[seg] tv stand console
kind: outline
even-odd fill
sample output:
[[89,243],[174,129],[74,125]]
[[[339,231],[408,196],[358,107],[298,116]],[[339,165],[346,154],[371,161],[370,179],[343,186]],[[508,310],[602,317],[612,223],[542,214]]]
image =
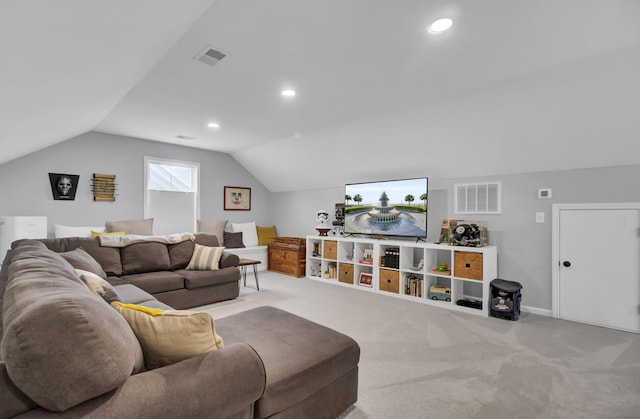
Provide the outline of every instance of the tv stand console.
[[473,314],[488,316],[490,296],[489,284],[497,275],[497,250],[495,246],[477,247],[467,247],[403,240],[377,240],[368,238],[348,237],[329,237],[312,235],[306,237],[306,278],[359,289]]

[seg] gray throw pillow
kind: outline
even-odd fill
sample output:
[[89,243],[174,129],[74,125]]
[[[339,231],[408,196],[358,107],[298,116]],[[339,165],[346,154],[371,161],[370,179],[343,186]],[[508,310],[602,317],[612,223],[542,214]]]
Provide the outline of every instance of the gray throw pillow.
[[234,233],[228,232],[224,232],[224,246],[227,248],[244,248],[243,239],[243,233],[241,232]]
[[81,247],[80,247],[70,251],[60,253],[60,255],[72,265],[74,269],[78,269],[91,272],[97,275],[103,279],[107,279],[107,275],[100,264],[87,252]]

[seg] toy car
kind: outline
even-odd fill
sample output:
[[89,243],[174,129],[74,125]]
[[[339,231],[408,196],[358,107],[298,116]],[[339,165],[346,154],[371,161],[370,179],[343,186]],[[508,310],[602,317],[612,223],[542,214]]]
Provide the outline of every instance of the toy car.
[[451,290],[450,288],[438,285],[430,285],[428,294],[428,298],[434,300],[438,300],[451,301]]

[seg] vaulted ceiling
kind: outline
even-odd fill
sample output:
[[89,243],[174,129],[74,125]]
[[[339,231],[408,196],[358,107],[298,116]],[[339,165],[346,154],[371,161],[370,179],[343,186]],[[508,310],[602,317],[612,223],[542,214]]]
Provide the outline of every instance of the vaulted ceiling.
[[[640,163],[640,2],[633,0],[450,0],[312,0],[1,0],[0,5],[0,163],[92,130],[229,153],[272,192],[340,186],[347,182],[418,176],[459,177]],[[439,36],[428,33],[427,26],[440,16],[453,18],[453,28]],[[227,55],[212,66],[194,58],[208,47]],[[295,97],[284,98],[279,93],[286,87],[296,89]],[[206,126],[217,121],[218,129]]]

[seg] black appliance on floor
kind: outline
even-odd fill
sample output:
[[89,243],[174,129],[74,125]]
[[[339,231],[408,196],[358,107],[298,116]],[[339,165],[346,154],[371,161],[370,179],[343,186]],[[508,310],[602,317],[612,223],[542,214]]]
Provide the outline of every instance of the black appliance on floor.
[[517,282],[497,278],[491,281],[490,286],[491,299],[490,300],[490,315],[494,317],[510,320],[518,320],[520,312],[520,305],[522,297],[522,285]]

